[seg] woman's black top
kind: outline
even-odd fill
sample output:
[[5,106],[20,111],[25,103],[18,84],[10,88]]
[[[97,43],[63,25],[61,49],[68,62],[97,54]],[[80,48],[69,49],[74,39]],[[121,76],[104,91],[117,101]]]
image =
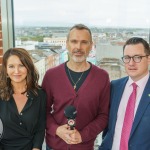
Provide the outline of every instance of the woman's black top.
[[45,133],[46,111],[46,96],[45,92],[41,89],[39,89],[38,92],[38,97],[31,93],[28,93],[28,99],[22,111],[19,113],[15,102],[13,97],[11,97],[9,101],[0,100],[0,116],[2,120],[4,129],[3,132],[2,138],[0,142],[1,142],[2,149],[7,150],[32,150],[32,148],[37,148],[41,149],[44,138]]

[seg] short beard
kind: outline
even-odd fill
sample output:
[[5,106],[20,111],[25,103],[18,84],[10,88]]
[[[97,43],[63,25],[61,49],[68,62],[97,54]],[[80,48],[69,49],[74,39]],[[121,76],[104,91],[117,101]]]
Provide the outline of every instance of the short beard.
[[83,56],[81,56],[77,57],[72,54],[79,52],[83,52],[81,50],[77,50],[72,53],[68,52],[68,53],[70,57],[70,59],[71,57],[73,61],[77,63],[81,63],[81,62],[85,61],[88,56],[87,54],[86,56],[85,52]]
[[71,56],[71,58],[75,61],[73,62],[80,63],[86,60],[87,57],[85,55],[81,57],[79,57]]

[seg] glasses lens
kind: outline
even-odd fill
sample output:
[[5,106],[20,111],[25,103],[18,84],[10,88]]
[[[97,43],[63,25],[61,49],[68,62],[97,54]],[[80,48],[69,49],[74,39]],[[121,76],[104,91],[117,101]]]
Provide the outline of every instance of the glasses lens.
[[129,63],[129,62],[131,58],[127,56],[123,56],[125,57],[122,57],[123,62],[125,63]]
[[136,63],[140,62],[142,58],[140,57],[142,56],[134,56],[133,59],[135,63],[136,61]]

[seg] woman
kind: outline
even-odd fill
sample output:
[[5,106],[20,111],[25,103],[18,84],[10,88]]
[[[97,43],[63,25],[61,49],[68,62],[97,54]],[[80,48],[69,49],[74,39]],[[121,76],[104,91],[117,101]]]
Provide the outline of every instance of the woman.
[[5,52],[4,56],[3,56],[1,73],[0,80],[0,117],[2,120],[4,129],[2,137],[1,142],[2,149],[7,150],[39,150],[42,148],[42,144],[44,139],[45,131],[45,110],[46,96],[44,91],[38,86],[38,80],[39,76],[30,57],[28,53],[25,49],[19,48],[11,48]]

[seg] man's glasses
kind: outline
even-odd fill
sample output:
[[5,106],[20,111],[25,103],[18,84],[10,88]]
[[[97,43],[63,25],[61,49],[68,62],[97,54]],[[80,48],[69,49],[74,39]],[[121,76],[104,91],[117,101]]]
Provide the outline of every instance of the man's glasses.
[[127,64],[127,63],[131,62],[130,61],[132,57],[132,60],[136,63],[140,63],[143,57],[146,57],[150,55],[141,56],[137,55],[131,57],[127,55],[128,56],[123,56],[122,59],[123,62]]

